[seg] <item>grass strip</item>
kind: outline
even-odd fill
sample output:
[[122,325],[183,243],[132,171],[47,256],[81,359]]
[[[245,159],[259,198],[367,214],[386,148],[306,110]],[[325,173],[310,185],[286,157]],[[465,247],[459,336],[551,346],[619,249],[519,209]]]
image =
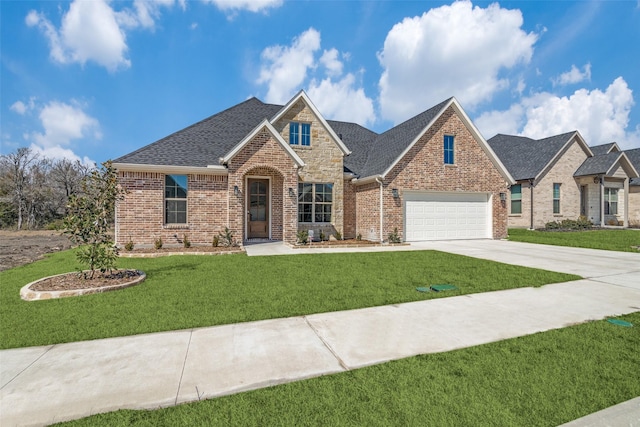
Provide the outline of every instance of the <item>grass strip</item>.
[[508,240],[521,242],[563,246],[577,247],[606,250],[628,252],[639,252],[634,247],[640,246],[640,230],[603,230],[569,231],[565,232],[555,231],[542,231],[522,229],[508,229]]
[[152,411],[121,410],[60,424],[66,426],[172,426],[176,425],[273,426],[349,426],[426,425],[449,426],[471,425],[476,426],[555,426],[636,397],[640,395],[640,326],[640,312],[620,317],[637,325],[631,328],[620,327],[605,321],[591,322],[571,327],[444,353],[419,356],[352,371],[244,393]]
[[[72,251],[56,253],[43,260],[0,273],[0,348],[11,348],[59,343],[286,317],[399,303],[575,280],[578,276],[520,267],[434,251],[366,253],[308,254],[271,257],[248,257],[244,254],[211,256],[176,256],[148,259],[121,259],[117,265],[122,268],[136,268],[146,272],[147,280],[140,285],[115,292],[43,301],[26,302],[19,299],[19,289],[27,283],[46,276],[75,270],[77,266]],[[441,293],[416,291],[416,287],[439,283],[455,284],[459,289]]]

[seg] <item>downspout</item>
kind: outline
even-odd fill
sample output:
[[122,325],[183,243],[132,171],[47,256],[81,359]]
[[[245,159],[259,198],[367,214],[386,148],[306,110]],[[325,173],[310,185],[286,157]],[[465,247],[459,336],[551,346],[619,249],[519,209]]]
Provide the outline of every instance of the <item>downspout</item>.
[[383,181],[380,177],[376,177],[376,183],[377,181],[380,185],[380,222],[379,226],[380,240],[381,244],[384,240],[383,235]]
[[604,198],[604,175],[600,176],[599,175],[600,192],[599,190],[600,208],[600,226],[603,227],[605,226],[605,219]]
[[529,182],[530,186],[530,230],[534,230],[534,186],[535,180],[530,178]]

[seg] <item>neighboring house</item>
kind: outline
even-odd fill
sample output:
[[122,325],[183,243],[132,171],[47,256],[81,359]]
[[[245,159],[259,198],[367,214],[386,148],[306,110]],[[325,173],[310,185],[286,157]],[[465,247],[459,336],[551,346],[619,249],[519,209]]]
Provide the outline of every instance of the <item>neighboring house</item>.
[[510,189],[508,222],[510,227],[542,228],[548,222],[575,219],[582,215],[597,225],[629,225],[629,185],[631,178],[638,178],[638,173],[625,153],[614,143],[593,147],[589,147],[578,131],[567,133],[537,140],[525,137],[498,134],[487,141],[517,182]]
[[[629,184],[629,221],[631,226],[640,227],[640,178],[632,178]],[[624,151],[627,156],[637,171],[640,173],[640,148],[629,150]]]
[[168,244],[177,244],[185,234],[195,244],[208,244],[226,226],[240,242],[255,240],[281,240],[293,245],[300,230],[313,230],[316,239],[320,233],[383,241],[396,229],[403,241],[481,238],[504,238],[507,232],[506,191],[515,182],[455,99],[451,98],[379,135],[354,123],[325,120],[306,94],[302,90],[284,106],[268,104],[252,98],[131,153],[114,160],[120,184],[129,192],[116,210],[116,242],[121,245],[130,240],[139,245],[151,245],[158,237]]

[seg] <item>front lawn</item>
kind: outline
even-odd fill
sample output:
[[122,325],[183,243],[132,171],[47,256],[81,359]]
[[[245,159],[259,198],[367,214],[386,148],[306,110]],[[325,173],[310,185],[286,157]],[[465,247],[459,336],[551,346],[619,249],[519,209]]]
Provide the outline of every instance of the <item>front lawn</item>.
[[569,231],[565,232],[559,231],[542,231],[522,229],[508,229],[508,240],[522,242],[562,246],[580,247],[587,248],[629,252],[639,252],[631,246],[640,246],[640,230],[613,230],[609,229],[603,230]]
[[604,321],[591,322],[571,327],[445,353],[418,356],[352,371],[209,400],[152,411],[123,410],[94,416],[64,424],[68,426],[153,426],[202,425],[213,426],[348,426],[555,426],[636,397],[640,395],[640,312],[621,317],[635,324],[632,328],[616,326]]
[[[351,309],[466,294],[576,280],[578,276],[520,267],[434,251],[362,253],[310,254],[269,257],[248,257],[244,254],[207,256],[174,256],[150,259],[122,259],[117,263],[120,268],[136,268],[147,272],[147,280],[140,285],[123,290],[79,297],[27,302],[20,299],[19,290],[25,284],[46,276],[76,270],[77,264],[72,251],[64,251],[34,263],[0,273],[0,348],[23,347],[216,325]],[[458,290],[439,293],[416,292],[416,287],[443,283],[456,285]]]

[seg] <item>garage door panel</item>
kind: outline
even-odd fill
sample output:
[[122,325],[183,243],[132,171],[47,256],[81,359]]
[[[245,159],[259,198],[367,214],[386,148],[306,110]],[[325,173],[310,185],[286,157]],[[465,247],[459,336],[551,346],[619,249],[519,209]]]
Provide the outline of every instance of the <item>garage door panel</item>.
[[413,241],[461,239],[488,238],[491,234],[489,217],[490,211],[488,201],[490,196],[485,193],[405,193],[406,200],[405,207],[406,241]]

